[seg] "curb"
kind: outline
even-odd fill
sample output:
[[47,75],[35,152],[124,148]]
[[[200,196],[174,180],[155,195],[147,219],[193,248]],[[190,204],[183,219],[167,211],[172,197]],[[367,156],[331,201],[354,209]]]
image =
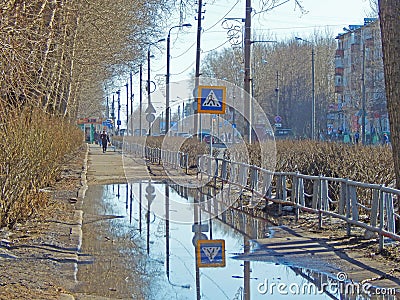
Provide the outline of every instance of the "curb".
[[[77,277],[79,258],[78,252],[81,250],[83,234],[82,232],[83,216],[83,211],[80,209],[76,209],[74,213],[74,224],[70,226],[70,240],[72,244],[76,246],[74,250],[73,259],[75,265],[74,270],[73,276],[75,283],[78,283]],[[88,189],[87,180],[88,160],[89,146],[90,145],[86,144],[86,151],[85,156],[83,162],[82,170],[80,182],[80,187],[77,193],[78,202],[77,200],[78,207],[81,207],[84,198],[87,190]],[[57,298],[60,300],[73,300],[76,298],[72,295],[67,293],[63,293]]]

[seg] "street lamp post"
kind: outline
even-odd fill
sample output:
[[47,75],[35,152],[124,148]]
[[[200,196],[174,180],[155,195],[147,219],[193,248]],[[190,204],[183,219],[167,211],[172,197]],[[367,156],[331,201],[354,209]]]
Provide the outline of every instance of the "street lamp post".
[[111,111],[111,117],[113,124],[112,122],[113,126],[112,124],[113,128],[113,131],[115,131],[115,97],[114,99],[115,93],[113,93],[112,96]]
[[142,89],[143,73],[143,66],[144,65],[140,64],[139,75],[139,132],[140,130],[139,136],[142,136],[142,109],[143,93]]
[[299,37],[295,37],[296,40],[301,41],[312,44],[312,50],[311,54],[312,58],[311,63],[312,61],[312,104],[311,111],[312,109],[311,126],[311,136],[312,140],[316,140],[316,116],[315,89],[315,62],[314,55],[315,57],[314,47],[314,43],[311,42],[303,39]]
[[[249,79],[249,80],[251,84],[251,88],[249,92],[250,96],[250,98],[248,101],[248,121],[246,121],[246,126],[247,126],[245,134],[248,134],[248,142],[251,143],[253,138],[252,139],[253,122],[254,124],[253,117],[253,103],[252,103],[254,96],[254,67],[252,68],[250,63],[250,70],[249,74],[251,75]],[[273,40],[252,40],[251,39],[250,44],[251,45],[255,43],[277,43],[277,41]],[[245,78],[246,76],[246,70],[245,72]]]
[[169,108],[170,92],[170,38],[171,30],[175,28],[189,27],[193,26],[191,24],[187,23],[188,24],[184,24],[171,27],[169,30],[167,38],[167,63],[166,84],[166,107],[165,111],[166,119],[165,134],[167,134],[169,130],[170,124],[169,114],[170,106]]
[[[148,116],[154,113],[154,109],[151,103],[151,98],[150,93],[151,95],[150,86],[150,47],[155,44],[166,40],[164,38],[152,43],[149,43],[148,45],[147,58],[148,67],[147,78],[147,89],[148,103],[148,107],[146,111],[148,114]],[[151,122],[153,121],[148,121],[151,119],[147,119],[147,120],[149,123],[149,128],[148,135],[151,136]]]
[[129,132],[128,126],[129,120],[129,85],[128,83],[124,86],[126,86],[126,97],[127,101],[126,106],[126,117],[127,119],[126,118],[127,124],[126,133],[127,137]]
[[280,98],[279,81],[279,72],[277,69],[276,74],[276,86],[275,90],[277,98],[277,102],[276,115],[278,118],[279,114],[279,104]]
[[120,102],[120,93],[121,91],[119,90],[116,92],[118,97],[117,98],[117,106],[118,104],[117,111],[117,135],[121,134],[120,133],[120,121],[121,123],[120,116],[120,111],[121,107]]

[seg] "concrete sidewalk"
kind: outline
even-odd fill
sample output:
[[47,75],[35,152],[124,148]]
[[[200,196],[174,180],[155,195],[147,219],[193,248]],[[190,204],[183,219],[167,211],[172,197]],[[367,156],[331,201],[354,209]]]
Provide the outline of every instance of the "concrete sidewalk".
[[102,148],[94,144],[90,144],[89,147],[88,164],[87,179],[88,185],[105,184],[126,183],[128,177],[129,181],[150,179],[146,164],[143,159],[139,158],[124,157],[121,152],[117,150],[115,151],[112,150],[105,153],[102,152]]

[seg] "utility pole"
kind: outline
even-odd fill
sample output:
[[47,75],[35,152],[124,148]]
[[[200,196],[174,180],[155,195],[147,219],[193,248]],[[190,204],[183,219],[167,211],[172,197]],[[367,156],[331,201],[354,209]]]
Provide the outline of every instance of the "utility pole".
[[129,119],[129,103],[128,105],[129,101],[129,85],[127,82],[126,87],[126,101],[127,99],[126,108],[126,119],[127,117],[126,122],[127,120],[126,127],[127,125],[126,130],[126,135],[128,136],[129,131],[128,127]]
[[315,56],[314,45],[312,45],[312,139],[314,140],[318,140],[316,129],[316,112],[315,93]]
[[116,92],[118,97],[117,100],[118,107],[117,108],[118,115],[117,116],[117,135],[121,134],[120,133],[120,121],[121,123],[120,116],[120,111],[121,107],[120,102],[120,90],[119,90]]
[[195,76],[195,90],[197,94],[196,96],[197,98],[197,103],[196,108],[194,111],[194,133],[201,131],[201,116],[198,112],[198,103],[200,100],[200,95],[198,95],[198,91],[200,72],[200,61],[201,47],[202,15],[202,6],[203,8],[202,0],[198,0],[197,29],[197,38],[196,55]]
[[113,92],[112,96],[111,111],[111,118],[113,121],[113,129],[115,132],[115,124],[116,126],[115,121],[115,102],[114,95],[115,95]]
[[315,92],[315,56],[314,43],[307,40],[305,40],[299,37],[295,37],[295,40],[302,41],[311,44],[312,48],[311,55],[311,59],[312,67],[311,65],[312,79],[312,93],[311,114],[311,138],[312,140],[316,140],[318,139],[316,133],[316,113]]
[[106,118],[109,119],[109,97],[107,94],[106,99]]
[[167,41],[167,64],[166,85],[166,107],[165,111],[166,115],[166,125],[165,134],[169,134],[168,133],[170,126],[169,112],[170,110],[170,60],[171,56],[170,55],[170,40],[171,30],[175,28],[190,27],[193,25],[186,23],[188,24],[183,24],[171,27],[168,32]]
[[[131,136],[133,136],[134,135],[133,130],[133,118],[132,120],[133,112],[133,100],[134,96],[133,91],[133,75],[131,71],[130,76],[130,91],[131,107],[130,113],[131,121]],[[128,117],[128,121],[129,123],[129,119]]]
[[247,142],[251,143],[251,127],[250,120],[251,122],[250,100],[251,102],[250,96],[251,88],[250,84],[251,64],[251,14],[252,10],[251,5],[251,0],[246,0],[245,26],[244,41],[244,67],[245,71],[244,78],[244,89],[245,93],[244,98],[244,116],[245,120],[244,125],[244,135],[247,140]]
[[142,136],[142,102],[143,98],[142,83],[143,72],[143,68],[142,64],[140,64],[139,77],[139,83],[140,87],[139,88],[139,132],[140,130],[139,136]]
[[279,116],[279,106],[280,98],[279,81],[279,72],[277,69],[276,74],[276,88],[275,90],[277,98],[277,105],[276,112],[276,116]]
[[362,133],[361,131],[362,144],[365,145],[366,143],[366,96],[365,77],[365,43],[363,43],[362,56],[363,54],[362,63]]
[[[151,100],[150,83],[150,77],[151,79],[150,72],[151,68],[150,67],[150,60],[151,62],[150,53],[150,44],[148,45],[147,58],[147,94],[148,104],[148,108],[150,108],[151,104]],[[148,136],[151,136],[151,123],[152,122],[148,121]]]

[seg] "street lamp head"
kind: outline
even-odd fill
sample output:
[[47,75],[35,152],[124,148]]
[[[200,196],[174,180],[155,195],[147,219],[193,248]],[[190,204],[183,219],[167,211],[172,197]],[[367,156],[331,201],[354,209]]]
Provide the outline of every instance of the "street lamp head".
[[161,39],[154,43],[162,42],[166,40],[167,39],[163,38]]
[[186,24],[182,24],[181,27],[191,27],[193,26],[189,23],[184,23]]

